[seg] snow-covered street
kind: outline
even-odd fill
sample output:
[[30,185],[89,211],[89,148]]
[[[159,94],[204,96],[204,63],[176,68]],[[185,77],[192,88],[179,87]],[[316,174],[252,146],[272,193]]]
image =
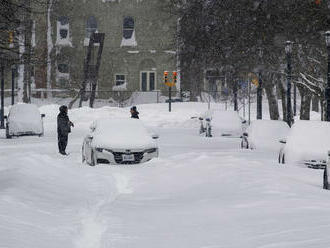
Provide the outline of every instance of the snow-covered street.
[[141,119],[147,127],[159,134],[159,158],[137,165],[99,165],[91,167],[81,162],[81,146],[92,120],[102,117],[129,117],[129,108],[73,109],[68,113],[75,126],[69,137],[68,156],[61,156],[57,150],[56,121],[59,105],[49,105],[39,108],[45,115],[45,137],[25,137],[6,139],[3,129],[0,136],[0,248],[129,248],[278,248],[282,247],[299,248],[327,248],[330,244],[329,228],[330,224],[330,201],[329,192],[322,189],[322,170],[315,170],[288,164],[280,166],[277,162],[278,151],[252,150],[241,150],[239,138],[218,137],[206,138],[198,134],[199,121],[191,118],[207,110],[207,103],[178,103],[173,105],[173,113],[168,113],[167,104],[138,105]]

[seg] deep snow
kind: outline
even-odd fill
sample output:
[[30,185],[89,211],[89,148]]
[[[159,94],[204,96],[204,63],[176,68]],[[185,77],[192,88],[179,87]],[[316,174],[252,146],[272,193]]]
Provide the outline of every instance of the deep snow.
[[114,166],[102,165],[91,167],[81,163],[81,147],[83,139],[93,119],[108,117],[129,117],[129,108],[120,109],[107,107],[98,109],[80,108],[68,112],[75,126],[70,135],[68,150],[71,156],[63,157],[57,153],[56,126],[57,105],[42,106],[39,111],[45,114],[45,137],[24,137],[8,140],[4,139],[4,131],[0,135],[0,247],[13,248],[59,248],[118,248],[122,247],[149,248],[229,248],[234,247],[257,248],[300,247],[326,248],[330,246],[330,237],[327,229],[330,225],[330,192],[322,190],[322,171],[303,168],[290,164],[280,166],[277,162],[277,151],[239,150],[240,139],[234,138],[217,137],[209,138],[199,136],[199,120],[189,118],[207,110],[207,104],[195,103],[176,103],[168,114],[166,104],[137,105],[143,122],[160,135],[159,143],[160,157],[144,164],[124,166]]

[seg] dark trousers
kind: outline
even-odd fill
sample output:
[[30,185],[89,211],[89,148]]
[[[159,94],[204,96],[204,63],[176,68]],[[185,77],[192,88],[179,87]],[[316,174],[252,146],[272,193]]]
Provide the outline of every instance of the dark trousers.
[[59,152],[61,153],[65,153],[65,151],[68,141],[68,135],[62,135],[58,134],[58,144]]

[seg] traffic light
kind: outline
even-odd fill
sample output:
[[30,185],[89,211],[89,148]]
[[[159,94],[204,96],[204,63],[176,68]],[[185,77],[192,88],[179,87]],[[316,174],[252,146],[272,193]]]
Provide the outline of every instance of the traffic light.
[[175,71],[173,71],[173,86],[176,85],[177,81],[177,72]]
[[168,71],[164,71],[164,81],[165,85],[168,85],[169,81],[168,83]]

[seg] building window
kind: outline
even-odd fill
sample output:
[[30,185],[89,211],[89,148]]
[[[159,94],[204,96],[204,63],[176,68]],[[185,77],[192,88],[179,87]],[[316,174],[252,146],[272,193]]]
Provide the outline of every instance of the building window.
[[133,35],[134,29],[134,19],[131,17],[126,17],[124,18],[123,27],[123,38],[126,39],[131,39]]
[[126,75],[115,75],[115,85],[118,86],[125,84],[126,81],[125,76]]
[[62,16],[58,18],[57,25],[57,38],[56,45],[68,46],[72,46],[71,41],[69,35],[70,34],[69,29],[69,21],[68,17],[64,16]]
[[115,77],[115,83],[112,89],[115,91],[123,91],[127,90],[127,88],[126,75],[122,74],[116,74]]
[[121,46],[137,46],[137,43],[135,37],[135,28],[134,19],[131,17],[125,17],[123,21],[123,36]]
[[152,71],[143,71],[141,72],[140,83],[140,87],[141,91],[151,91],[156,90],[156,72]]

